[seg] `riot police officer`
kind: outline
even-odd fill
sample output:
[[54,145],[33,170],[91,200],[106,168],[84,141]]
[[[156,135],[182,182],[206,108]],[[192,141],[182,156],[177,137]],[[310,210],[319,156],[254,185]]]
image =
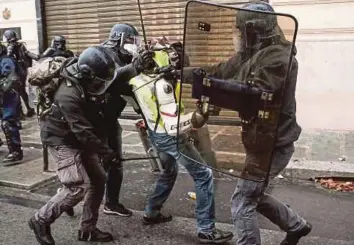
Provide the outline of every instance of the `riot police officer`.
[[[248,178],[264,179],[268,171],[269,161],[271,161],[270,178],[277,176],[287,165],[294,151],[294,143],[298,138],[301,132],[301,128],[296,121],[296,109],[295,92],[298,69],[298,63],[292,50],[293,44],[287,41],[277,22],[277,18],[271,5],[262,1],[247,4],[244,8],[248,10],[256,10],[260,12],[238,11],[236,21],[236,27],[238,34],[235,42],[239,47],[238,52],[229,60],[213,67],[210,72],[213,77],[224,79],[232,79],[236,81],[253,81],[255,87],[274,92],[276,96],[281,93],[285,81],[285,91],[279,118],[279,126],[271,122],[264,122],[253,115],[250,107],[240,112],[240,116],[243,120],[242,129],[242,140],[246,153],[245,168],[242,175],[248,179],[239,179],[234,193],[232,197],[232,217],[238,233],[237,245],[261,245],[261,240],[257,212],[263,215],[288,234],[280,245],[296,245],[302,237],[308,235],[312,228],[311,224],[297,214],[287,206],[265,192],[265,183],[249,180]],[[292,57],[290,74],[287,78],[290,56]],[[275,132],[278,137],[268,137]]]
[[[59,36],[54,36],[51,42],[51,46],[44,51],[41,55],[41,58],[56,57],[60,57],[69,58],[74,57],[74,53],[70,50],[67,50],[66,47],[66,40],[64,36],[58,35]],[[73,216],[74,214],[74,209],[72,208],[68,209],[67,208],[66,212],[69,216]],[[60,188],[59,187],[58,192],[62,189]]]
[[0,79],[1,107],[2,111],[1,120],[1,126],[6,138],[7,144],[9,150],[9,154],[4,158],[3,162],[14,162],[22,160],[23,156],[23,152],[21,148],[21,142],[19,129],[20,129],[18,114],[18,106],[20,103],[20,98],[18,93],[16,89],[19,85],[20,82],[19,77],[16,71],[16,64],[13,59],[8,57],[6,54],[6,47],[0,44]]
[[[114,84],[108,89],[107,94],[108,95],[107,102],[104,106],[105,124],[105,128],[108,135],[108,144],[112,150],[116,151],[122,159],[122,129],[118,120],[126,105],[126,101],[119,95],[124,94],[130,94],[131,90],[127,83],[124,86],[122,82]],[[120,67],[124,67],[132,63],[133,55],[137,54],[138,46],[141,40],[137,30],[134,26],[127,24],[115,24],[111,30],[108,40],[103,43],[102,46],[111,50],[116,54],[115,58],[117,63]],[[106,197],[104,209],[103,213],[107,214],[123,216],[131,216],[132,212],[119,202],[120,189],[121,189],[123,177],[123,168],[121,160],[120,162],[110,164],[106,166],[107,173],[106,192]],[[123,78],[125,83],[129,81],[125,78]],[[150,55],[148,52],[146,58]]]
[[51,42],[51,46],[45,50],[41,56],[42,58],[49,57],[61,56],[62,57],[69,58],[74,56],[74,53],[70,50],[66,49],[66,40],[64,36],[58,35],[59,36],[54,36]]
[[47,145],[58,166],[57,176],[64,187],[30,219],[29,226],[33,230],[38,241],[42,244],[51,245],[55,243],[50,230],[50,225],[66,210],[73,207],[85,197],[81,225],[78,234],[78,240],[85,241],[107,242],[113,239],[111,234],[103,232],[96,228],[99,207],[104,194],[105,182],[105,172],[102,166],[109,164],[119,164],[120,156],[104,143],[106,139],[102,124],[103,119],[101,111],[101,105],[95,98],[100,98],[114,81],[123,81],[123,78],[129,78],[136,75],[140,70],[144,62],[143,58],[138,58],[133,64],[122,68],[118,67],[115,61],[113,52],[103,47],[98,46],[88,48],[77,58],[69,59],[62,70],[61,75],[63,79],[54,96],[51,112],[40,120],[42,142]]
[[[29,106],[29,98],[26,89],[27,69],[32,66],[33,60],[39,60],[40,56],[33,53],[29,51],[23,43],[18,42],[17,33],[12,30],[6,30],[3,35],[8,44],[7,49],[7,55],[15,60],[17,69],[17,73],[19,74],[21,83],[19,89],[19,93],[25,104],[27,111],[27,116],[30,117],[35,115],[35,110]],[[22,115],[23,113],[21,105],[19,105],[20,111]]]

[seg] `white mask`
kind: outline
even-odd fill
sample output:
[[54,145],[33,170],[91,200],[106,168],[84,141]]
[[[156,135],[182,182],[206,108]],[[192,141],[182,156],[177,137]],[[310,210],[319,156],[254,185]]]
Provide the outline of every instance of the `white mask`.
[[135,44],[131,44],[127,43],[129,44],[124,44],[123,47],[125,50],[134,56],[137,56],[138,54],[138,46]]

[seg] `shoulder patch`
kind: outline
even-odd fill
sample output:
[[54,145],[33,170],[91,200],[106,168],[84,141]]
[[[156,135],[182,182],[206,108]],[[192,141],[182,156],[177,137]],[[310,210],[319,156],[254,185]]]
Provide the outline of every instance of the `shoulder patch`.
[[168,94],[172,93],[173,91],[173,89],[171,85],[169,84],[165,84],[163,88],[165,93]]

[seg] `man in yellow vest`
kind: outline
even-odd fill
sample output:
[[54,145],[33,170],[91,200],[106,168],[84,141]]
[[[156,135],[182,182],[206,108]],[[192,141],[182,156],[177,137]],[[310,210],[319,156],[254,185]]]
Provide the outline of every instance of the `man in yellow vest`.
[[[234,233],[218,230],[215,226],[215,212],[213,180],[212,170],[198,163],[204,163],[203,159],[192,143],[189,142],[185,133],[193,128],[199,128],[203,126],[208,118],[208,112],[204,112],[199,108],[194,112],[185,114],[181,110],[179,122],[178,116],[180,108],[177,101],[179,88],[171,79],[149,75],[140,74],[131,80],[130,84],[133,88],[135,105],[139,108],[143,117],[149,133],[150,140],[159,153],[161,162],[164,169],[157,180],[155,190],[150,194],[143,219],[143,223],[147,225],[152,225],[171,221],[173,216],[161,214],[161,210],[164,204],[172,190],[178,173],[178,163],[185,167],[195,182],[196,196],[196,212],[197,220],[198,238],[201,243],[216,244],[220,244],[232,239]],[[154,60],[159,67],[163,67],[170,63],[168,54],[163,51],[155,52]],[[178,130],[179,128],[179,137],[176,137]],[[152,82],[153,78],[158,81]]]

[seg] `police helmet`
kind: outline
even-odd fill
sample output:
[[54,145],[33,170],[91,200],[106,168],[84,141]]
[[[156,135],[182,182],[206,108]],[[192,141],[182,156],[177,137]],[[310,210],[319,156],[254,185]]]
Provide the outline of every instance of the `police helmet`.
[[18,39],[17,40],[17,35],[15,31],[11,30],[6,30],[3,35],[4,39],[8,42],[17,41]]
[[95,46],[85,49],[80,55],[78,61],[78,69],[82,77],[86,83],[82,85],[86,87],[89,94],[99,96],[97,95],[102,95],[113,82],[116,79],[118,67],[115,61],[114,56],[114,52],[107,48],[100,46]]
[[66,48],[66,41],[65,37],[61,35],[56,35],[58,36],[54,36],[52,40],[51,47],[55,49],[61,50],[65,50]]
[[[274,33],[278,24],[276,15],[270,13],[274,13],[273,7],[269,4],[263,1],[255,1],[257,2],[252,2],[245,5],[242,10],[237,13],[236,20],[236,28],[240,30],[241,34],[252,34],[257,35],[259,39],[271,37]],[[244,10],[253,10],[258,12],[248,11]]]
[[125,23],[123,24],[115,24],[112,28],[109,37],[109,41],[114,42],[115,42],[118,47],[119,47],[120,51],[121,54],[129,56],[133,56],[136,55],[139,48],[141,44],[141,38],[139,35],[137,28],[132,25]]

